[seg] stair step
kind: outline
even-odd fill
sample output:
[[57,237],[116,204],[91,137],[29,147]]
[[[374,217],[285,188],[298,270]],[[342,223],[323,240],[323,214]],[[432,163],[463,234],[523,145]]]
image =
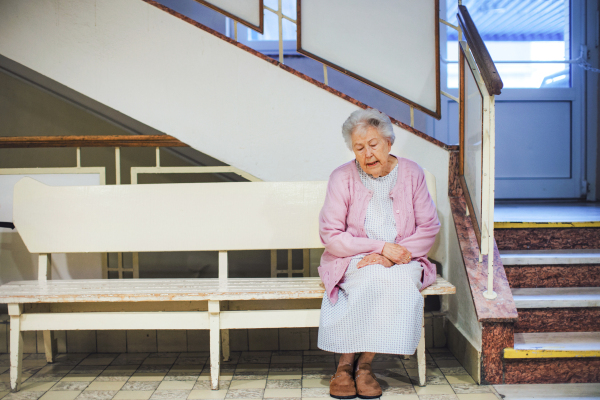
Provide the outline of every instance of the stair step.
[[514,336],[514,348],[509,348],[504,350],[504,358],[570,358],[593,357],[600,357],[600,332],[558,332],[556,333],[516,333]]
[[567,287],[561,287],[557,288],[519,288],[511,289],[517,309],[522,308],[559,308],[582,307],[600,307],[600,287],[579,287],[575,288]]
[[516,400],[535,399],[539,400],[548,399],[556,400],[565,399],[576,399],[580,400],[589,399],[600,399],[600,383],[563,383],[559,384],[531,384],[493,385],[497,392],[506,400]]
[[600,264],[600,250],[576,250],[522,250],[504,251],[500,252],[501,258],[504,265],[570,265],[593,264]]

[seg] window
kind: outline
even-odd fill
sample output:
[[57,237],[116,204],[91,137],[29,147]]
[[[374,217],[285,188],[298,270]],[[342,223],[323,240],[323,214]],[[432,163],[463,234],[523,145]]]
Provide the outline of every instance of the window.
[[[246,45],[264,53],[271,54],[277,53],[279,49],[279,29],[278,16],[267,9],[264,10],[264,34],[261,34],[238,23],[238,40]],[[284,52],[288,54],[296,51],[296,24],[284,18],[282,19],[282,29],[284,45]],[[284,15],[294,20],[296,19],[296,0],[282,0],[282,9]],[[265,0],[263,5],[277,11],[278,7],[278,0]]]
[[[531,63],[531,61],[554,61],[570,59],[570,17],[569,2],[564,0],[464,0],[463,3],[467,8],[495,63],[505,88],[562,88],[571,86],[570,64],[558,63]],[[447,88],[458,88],[458,32],[447,26]],[[458,7],[458,0],[446,0],[447,10],[447,21],[454,24],[458,23],[456,15]],[[518,61],[512,63],[502,61]]]

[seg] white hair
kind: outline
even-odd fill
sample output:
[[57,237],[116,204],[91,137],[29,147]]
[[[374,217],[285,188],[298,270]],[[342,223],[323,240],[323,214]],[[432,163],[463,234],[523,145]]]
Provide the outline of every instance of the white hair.
[[376,128],[381,135],[389,140],[392,145],[394,144],[395,136],[391,122],[387,115],[373,108],[361,109],[353,112],[344,123],[342,127],[342,134],[349,149],[352,150],[352,141],[351,137],[354,132],[360,135],[365,134],[368,128],[372,127]]

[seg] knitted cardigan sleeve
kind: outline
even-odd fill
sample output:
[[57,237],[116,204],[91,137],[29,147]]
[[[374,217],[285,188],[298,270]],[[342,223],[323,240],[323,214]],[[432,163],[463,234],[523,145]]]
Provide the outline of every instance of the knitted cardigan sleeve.
[[381,253],[385,242],[371,239],[364,237],[356,237],[347,232],[347,219],[350,206],[351,197],[350,193],[351,189],[348,183],[348,178],[338,171],[331,174],[328,184],[326,196],[324,204],[319,216],[319,227],[321,240],[328,252],[337,257],[349,257],[366,253]]

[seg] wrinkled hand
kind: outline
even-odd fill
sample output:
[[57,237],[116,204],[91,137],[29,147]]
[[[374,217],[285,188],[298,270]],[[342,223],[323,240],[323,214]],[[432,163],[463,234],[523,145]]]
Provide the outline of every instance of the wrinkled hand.
[[380,254],[376,253],[372,253],[365,256],[357,265],[357,270],[365,266],[377,264],[380,264],[388,268],[394,265],[394,263],[385,257]]
[[409,263],[412,257],[411,253],[404,247],[400,245],[392,243],[386,243],[383,248],[381,255],[385,257],[395,263],[400,265]]

